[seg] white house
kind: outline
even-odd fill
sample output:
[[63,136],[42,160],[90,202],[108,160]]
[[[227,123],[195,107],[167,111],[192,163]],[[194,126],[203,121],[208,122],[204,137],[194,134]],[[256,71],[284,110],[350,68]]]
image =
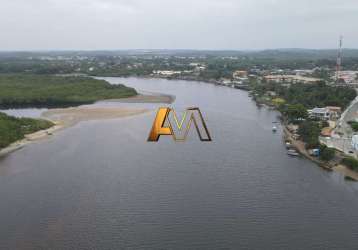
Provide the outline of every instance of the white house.
[[356,150],[358,150],[358,135],[353,135],[351,143],[352,147]]
[[315,108],[311,110],[308,110],[309,116],[312,118],[314,118],[322,120],[329,120],[331,115],[331,114],[330,110],[326,107],[324,108]]

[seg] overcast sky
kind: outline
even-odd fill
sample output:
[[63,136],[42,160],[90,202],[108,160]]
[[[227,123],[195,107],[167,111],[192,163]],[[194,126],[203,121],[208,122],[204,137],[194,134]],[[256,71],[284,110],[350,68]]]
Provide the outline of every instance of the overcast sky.
[[358,48],[358,0],[353,0],[0,0],[0,50],[38,50],[61,49],[240,49],[293,48],[337,48],[339,34],[344,35],[344,47]]

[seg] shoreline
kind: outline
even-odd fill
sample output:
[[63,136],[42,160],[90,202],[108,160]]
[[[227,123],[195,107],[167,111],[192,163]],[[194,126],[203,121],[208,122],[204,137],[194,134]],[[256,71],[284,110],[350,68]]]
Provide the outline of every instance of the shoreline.
[[[65,108],[50,109],[42,113],[40,118],[48,120],[55,124],[53,126],[44,130],[40,130],[30,134],[26,134],[24,138],[14,142],[4,148],[0,149],[0,158],[3,158],[11,153],[20,149],[33,142],[44,139],[63,129],[71,127],[83,121],[101,120],[105,120],[129,117],[149,112],[149,109],[144,109],[128,107],[96,107],[89,105]],[[119,99],[113,99],[101,100],[96,103],[108,101],[126,103],[164,103],[169,104],[175,102],[175,96],[170,95],[153,93],[153,95],[141,95],[141,94],[131,97]]]
[[[306,149],[303,142],[299,140],[294,139],[284,123],[282,123],[283,127],[284,136],[289,138],[290,141],[294,147],[302,156],[316,164],[323,169],[327,171],[334,171],[340,173],[344,175],[344,177],[348,177],[355,181],[358,181],[358,173],[341,164],[335,164],[331,161],[327,162],[324,162],[310,155]],[[229,87],[231,86],[223,85],[218,81],[214,79],[209,80],[190,78],[173,77],[145,76],[137,76],[135,77],[146,79],[154,79],[156,78],[160,79],[173,80],[192,81],[201,82],[209,84],[212,84],[220,86]],[[268,107],[273,107],[266,103],[260,102],[254,98],[250,98],[258,105],[264,105]],[[248,92],[250,92],[250,89],[246,88],[235,88]],[[278,111],[282,115],[275,107],[272,108]],[[344,112],[348,111],[346,109]]]
[[[5,156],[23,147],[32,142],[45,138],[62,129],[73,126],[82,121],[99,120],[122,118],[145,113],[151,111],[147,109],[119,108],[117,109],[122,109],[118,116],[113,115],[113,108],[109,107],[103,108],[79,107],[75,107],[73,108],[51,109],[42,113],[41,118],[49,120],[55,124],[53,127],[45,130],[41,130],[31,134],[25,135],[24,139],[14,142],[8,146],[0,150],[0,158]],[[302,156],[316,164],[323,169],[327,171],[335,171],[354,181],[358,181],[358,173],[341,164],[334,164],[330,161],[328,162],[324,162],[315,157],[311,156],[306,149],[302,141],[294,139],[283,122],[283,132],[285,139],[289,140],[293,146]],[[108,102],[133,103],[164,103],[169,104],[174,102],[176,97],[172,95],[156,93],[149,95],[139,94],[135,96],[118,99],[110,99],[100,100],[94,103]],[[194,79],[186,79],[162,77],[144,76],[137,76],[135,77],[146,79],[158,79],[192,81],[203,82],[203,83],[219,85],[226,87],[231,87],[219,84],[215,80],[209,81]],[[271,106],[251,98],[257,104],[263,104],[270,108]],[[103,115],[104,110],[110,111],[111,115]],[[244,88],[239,89],[248,92],[251,90]],[[62,118],[53,118],[58,115]],[[274,109],[279,112],[275,107]]]
[[6,147],[0,150],[0,158],[4,157],[11,153],[20,149],[33,142],[39,141],[47,138],[53,135],[61,130],[74,126],[79,123],[84,121],[101,120],[107,120],[128,117],[146,113],[150,111],[149,109],[123,108],[110,108],[112,107],[94,108],[83,107],[79,108],[72,108],[54,109],[46,111],[41,115],[41,118],[48,120],[54,123],[55,125],[49,128],[44,130],[40,130],[30,134],[26,134],[24,138],[20,140],[16,141],[12,143]]
[[[294,139],[284,123],[282,123],[283,127],[283,132],[285,137],[289,137],[289,140],[299,153],[307,159],[316,164],[323,169],[327,171],[334,171],[340,173],[345,177],[349,177],[355,181],[358,181],[358,173],[341,164],[333,164],[333,162],[324,162],[310,155],[304,146],[304,142]],[[135,77],[146,79],[153,79],[157,78],[160,79],[173,80],[192,81],[201,82],[209,84],[213,84],[230,88],[230,86],[224,85],[217,81],[213,79],[209,80],[199,79],[195,79],[175,77],[143,76],[137,76]],[[265,102],[260,102],[254,98],[250,98],[258,105],[264,105],[268,107],[273,107]],[[246,88],[235,88],[248,92],[250,92],[250,89]],[[282,115],[274,106],[273,109],[277,111]],[[347,108],[346,110],[343,112],[346,112]]]
[[[289,139],[294,148],[303,156],[307,159],[316,164],[323,169],[327,171],[334,171],[341,174],[346,178],[348,177],[352,181],[358,181],[358,172],[354,171],[350,169],[346,166],[339,163],[338,164],[331,161],[325,162],[309,154],[304,145],[304,142],[294,139],[284,123],[282,123],[283,129],[284,137]],[[204,80],[179,78],[173,77],[174,78],[162,77],[158,77],[156,78],[171,80],[195,81],[218,85],[231,88],[230,86],[224,85],[217,81],[213,79],[209,81],[210,80]],[[254,98],[251,97],[252,101],[253,99],[257,105],[264,105],[268,107],[273,107],[265,102],[260,102]],[[246,88],[235,88],[248,92],[250,92],[250,89]],[[282,115],[283,114],[274,107],[272,108],[277,111]],[[148,77],[144,76],[143,78],[151,78],[153,77]],[[348,108],[343,112],[346,113]]]
[[292,134],[288,131],[287,127],[284,125],[283,127],[285,139],[286,139],[291,142],[291,145],[303,156],[307,159],[318,165],[318,166],[327,171],[334,171],[344,175],[345,179],[347,177],[354,181],[358,181],[358,173],[339,163],[338,164],[331,161],[325,162],[320,160],[316,157],[310,155],[306,149],[303,142],[299,140],[294,140],[296,139],[292,138]]
[[174,95],[165,94],[159,93],[154,93],[150,94],[139,94],[135,96],[118,99],[110,99],[100,100],[94,103],[110,102],[129,103],[161,103],[170,104],[174,102],[176,98]]
[[12,143],[6,147],[0,150],[0,158],[7,156],[9,154],[22,148],[28,144],[32,143],[32,142],[41,140],[64,128],[65,127],[61,124],[52,121],[55,125],[49,128],[44,130],[40,130],[30,134],[26,134],[24,138],[20,140],[16,141]]
[[291,144],[301,155],[315,163],[320,167],[326,170],[331,171],[332,171],[333,167],[329,162],[324,162],[315,157],[311,156],[306,149],[303,141],[297,140],[292,137],[292,133],[288,131],[287,127],[284,124],[283,129],[285,140],[291,141],[290,142]]

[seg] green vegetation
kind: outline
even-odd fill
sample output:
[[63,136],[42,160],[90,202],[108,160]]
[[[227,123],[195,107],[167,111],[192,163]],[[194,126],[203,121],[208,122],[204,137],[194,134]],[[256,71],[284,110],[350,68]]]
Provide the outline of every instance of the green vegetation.
[[291,121],[295,121],[301,119],[306,119],[308,116],[307,109],[301,104],[289,104],[284,111],[284,113],[288,118]]
[[307,109],[317,107],[334,106],[338,106],[343,108],[344,110],[349,104],[356,96],[356,91],[352,88],[344,86],[331,86],[324,83],[326,82],[321,82],[314,84],[292,84],[288,87],[279,83],[271,82],[256,83],[251,85],[254,93],[260,96],[264,95],[268,91],[273,91],[281,98],[285,100],[287,104],[299,104],[303,105]]
[[358,160],[352,157],[345,157],[347,158],[343,158],[341,162],[342,164],[355,171],[358,171]]
[[324,161],[329,161],[333,159],[335,155],[335,150],[332,148],[328,148],[328,147],[324,145],[320,145],[320,159]]
[[306,121],[299,124],[299,126],[298,133],[303,141],[306,143],[306,147],[309,148],[314,148],[319,146],[319,139],[318,139],[321,129],[318,122],[313,121]]
[[354,121],[350,121],[348,122],[347,122],[351,127],[355,133],[356,132],[358,131],[358,122]]
[[275,98],[270,101],[277,107],[279,107],[285,104],[285,100],[281,98]]
[[278,92],[281,97],[293,104],[301,104],[308,108],[320,107],[329,106],[338,106],[344,108],[348,106],[351,101],[356,97],[356,92],[353,88],[345,87],[328,86],[323,82],[315,84],[292,84],[289,88],[281,87]]
[[[289,123],[294,123],[299,125],[298,133],[300,137],[306,144],[306,148],[315,148],[319,146],[319,136],[322,128],[330,126],[326,121],[314,121],[308,117],[307,109],[317,107],[334,106],[338,106],[343,108],[344,110],[356,96],[356,92],[353,88],[340,86],[331,86],[321,82],[314,84],[303,84],[299,83],[295,84],[284,84],[273,82],[258,81],[249,83],[256,99],[257,100],[266,100],[266,103],[271,103],[278,108],[285,117]],[[321,159],[327,161],[334,156],[334,152],[330,149],[324,149],[321,153]],[[275,98],[271,98],[266,94],[270,92],[275,92]],[[358,129],[358,121],[355,125],[354,121],[351,125],[353,129]],[[279,104],[276,103],[277,98],[284,100]]]
[[112,85],[103,80],[97,80],[89,77],[61,76],[40,75],[18,74],[6,74],[4,75],[0,75],[0,107],[4,108],[13,107],[26,107],[30,106],[43,107],[52,107],[73,106],[92,103],[98,100],[107,99],[114,99],[132,96],[138,94],[133,88],[129,88],[123,85]]
[[39,120],[28,118],[16,118],[5,114],[0,112],[0,149],[7,146],[13,142],[25,138],[23,137],[27,134],[33,133],[39,130],[46,129],[54,125],[50,121],[44,120]]

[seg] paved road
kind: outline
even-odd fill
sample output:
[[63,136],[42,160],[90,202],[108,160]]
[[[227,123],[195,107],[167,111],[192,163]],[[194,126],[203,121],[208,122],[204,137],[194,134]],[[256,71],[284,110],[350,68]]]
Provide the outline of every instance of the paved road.
[[[358,96],[343,113],[341,117],[337,122],[337,127],[334,131],[331,138],[329,139],[326,138],[320,139],[327,144],[327,146],[336,148],[343,152],[347,154],[351,154],[349,152],[356,151],[352,148],[351,143],[351,139],[354,134],[350,126],[347,122],[351,121],[358,120]],[[354,152],[356,153],[350,155],[352,155],[358,157],[358,152]]]

